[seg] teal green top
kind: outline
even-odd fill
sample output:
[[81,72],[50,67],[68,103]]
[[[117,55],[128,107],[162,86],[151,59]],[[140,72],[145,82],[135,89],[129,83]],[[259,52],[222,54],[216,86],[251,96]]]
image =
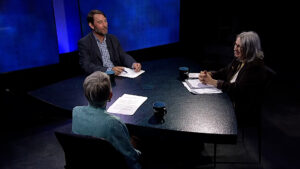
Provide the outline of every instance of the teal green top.
[[125,156],[127,163],[130,168],[137,169],[142,168],[138,162],[138,151],[134,149],[130,142],[130,138],[128,130],[125,124],[121,122],[119,118],[108,113],[105,109],[101,108],[97,108],[90,105],[86,106],[76,106],[73,110],[72,133],[79,134],[91,136],[103,138],[110,142],[111,144]]

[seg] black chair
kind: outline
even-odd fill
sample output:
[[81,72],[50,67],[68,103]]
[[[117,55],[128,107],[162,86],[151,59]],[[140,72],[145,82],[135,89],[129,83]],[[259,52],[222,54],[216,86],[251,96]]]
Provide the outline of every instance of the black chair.
[[[255,114],[256,118],[255,116],[251,121],[253,120],[253,123],[247,123],[247,125],[240,125],[239,128],[241,129],[242,139],[243,144],[244,142],[245,132],[245,128],[250,128],[248,127],[255,129],[257,132],[258,153],[258,162],[260,165],[261,161],[261,151],[262,147],[261,145],[262,139],[262,135],[261,116],[262,108],[264,101],[265,97],[270,90],[270,88],[276,76],[276,72],[269,67],[265,65],[262,73],[264,74],[263,85],[263,91],[259,97],[256,99],[257,103],[255,106],[255,108],[253,114]],[[239,162],[217,162],[216,159],[216,152],[217,146],[218,145],[214,144],[214,168],[216,165],[216,163],[241,163]]]
[[[261,161],[261,154],[262,130],[262,123],[261,118],[262,108],[264,101],[265,97],[270,90],[270,88],[274,79],[276,76],[276,72],[269,67],[265,65],[264,68],[264,84],[263,88],[264,90],[262,94],[259,99],[258,103],[256,107],[257,115],[257,123],[253,123],[252,126],[250,125],[252,127],[256,128],[257,134],[258,153],[258,162],[260,165]],[[245,132],[243,126],[242,129],[242,139],[244,143],[244,138]]]
[[55,135],[63,149],[65,154],[65,169],[92,169],[96,168],[99,169],[103,168],[104,169],[109,168],[124,169],[128,169],[125,159],[123,155],[113,147],[111,143],[104,139],[70,133],[66,133],[57,131],[55,131]]
[[[263,98],[264,99],[267,94],[270,90],[270,88],[276,76],[276,72],[269,67],[265,65],[264,68],[265,79],[264,82],[264,93]],[[260,117],[259,120],[260,120],[258,126],[257,125],[258,135],[258,143],[259,163],[261,163],[261,150],[262,132],[262,128],[261,115],[262,107],[264,100],[262,100],[261,104],[259,108],[260,113],[259,116]]]

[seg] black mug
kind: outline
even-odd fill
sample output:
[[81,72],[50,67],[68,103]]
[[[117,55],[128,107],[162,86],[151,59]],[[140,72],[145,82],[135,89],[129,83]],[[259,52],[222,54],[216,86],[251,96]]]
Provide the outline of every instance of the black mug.
[[183,80],[188,79],[189,73],[189,68],[187,67],[179,67],[179,74],[180,80],[185,81]]
[[167,112],[166,108],[166,104],[165,103],[160,101],[157,101],[153,104],[154,116],[158,118],[163,118],[164,116]]

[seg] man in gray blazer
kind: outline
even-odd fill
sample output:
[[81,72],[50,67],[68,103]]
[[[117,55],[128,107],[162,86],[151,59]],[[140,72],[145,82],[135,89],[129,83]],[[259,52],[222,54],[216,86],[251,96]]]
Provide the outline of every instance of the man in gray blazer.
[[89,26],[93,31],[78,41],[79,56],[81,66],[84,71],[89,74],[96,71],[100,71],[104,72],[108,70],[113,70],[117,76],[119,74],[124,70],[124,67],[132,68],[137,72],[141,70],[141,64],[136,62],[134,59],[123,50],[118,39],[113,35],[108,33],[108,25],[107,20],[105,15],[102,11],[96,10],[91,10],[88,15],[87,19]]

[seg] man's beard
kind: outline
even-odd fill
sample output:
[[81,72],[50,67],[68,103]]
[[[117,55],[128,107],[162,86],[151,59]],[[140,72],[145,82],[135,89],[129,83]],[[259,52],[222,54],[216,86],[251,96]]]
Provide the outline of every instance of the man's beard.
[[94,28],[95,33],[96,33],[101,36],[104,36],[108,33],[104,33],[96,28]]

